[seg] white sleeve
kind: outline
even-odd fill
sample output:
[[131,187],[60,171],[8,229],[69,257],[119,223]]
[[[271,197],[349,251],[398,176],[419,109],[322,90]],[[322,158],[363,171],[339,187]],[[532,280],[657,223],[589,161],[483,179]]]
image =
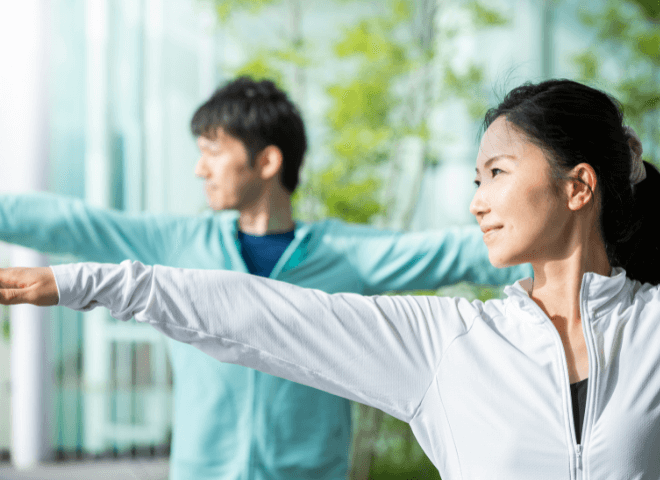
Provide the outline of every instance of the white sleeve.
[[59,304],[77,310],[88,310],[100,305],[108,308],[116,319],[127,320],[134,316],[138,322],[146,322],[173,339],[190,344],[220,361],[239,364],[373,406],[405,421],[410,421],[431,383],[441,356],[452,340],[466,331],[466,324],[476,316],[477,307],[464,300],[435,297],[389,296],[366,297],[355,294],[328,294],[318,290],[302,288],[282,282],[232,271],[179,269],[161,266],[145,266],[138,262],[124,261],[121,265],[90,263],[53,266],[60,297]]

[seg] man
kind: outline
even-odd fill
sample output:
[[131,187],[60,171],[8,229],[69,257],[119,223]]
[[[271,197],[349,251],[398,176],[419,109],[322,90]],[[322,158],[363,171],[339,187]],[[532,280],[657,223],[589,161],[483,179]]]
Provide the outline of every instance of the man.
[[[290,198],[295,189],[306,146],[304,125],[296,108],[272,82],[239,78],[216,91],[194,114],[191,124],[201,155],[194,172],[203,179],[209,207],[220,213],[189,217],[144,214],[130,215],[88,207],[82,201],[42,194],[0,198],[0,239],[51,253],[73,253],[82,260],[117,263],[126,259],[177,267],[233,270],[252,273],[323,291],[369,294],[399,290],[432,289],[466,280],[484,284],[508,284],[531,273],[531,268],[493,269],[478,228],[450,229],[439,232],[401,234],[330,220],[314,223],[294,222]],[[243,367],[217,362],[189,345],[171,341],[171,352],[174,380],[174,414],[170,474],[171,480],[345,479],[348,469],[350,433],[350,403],[345,399]]]

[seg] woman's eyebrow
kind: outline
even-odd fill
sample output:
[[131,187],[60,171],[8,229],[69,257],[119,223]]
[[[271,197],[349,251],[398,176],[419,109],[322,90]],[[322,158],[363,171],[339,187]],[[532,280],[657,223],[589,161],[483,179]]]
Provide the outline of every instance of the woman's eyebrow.
[[[484,164],[483,169],[488,168],[489,165],[495,161],[502,158],[506,158],[515,159],[515,156],[507,154],[502,154],[491,157]],[[479,172],[479,168],[477,167],[476,166],[475,170],[478,174]]]

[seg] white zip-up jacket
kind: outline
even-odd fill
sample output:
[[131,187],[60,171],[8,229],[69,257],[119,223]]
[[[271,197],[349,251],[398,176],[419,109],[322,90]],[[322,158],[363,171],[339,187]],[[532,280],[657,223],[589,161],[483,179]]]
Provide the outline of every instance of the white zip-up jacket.
[[505,289],[507,299],[471,302],[460,298],[331,294],[236,272],[150,267],[126,261],[119,265],[85,263],[53,267],[62,305],[84,311],[103,304],[117,319],[146,322],[175,340],[189,343],[220,361],[240,364],[373,406],[410,424],[419,443],[446,480],[660,479],[660,288],[630,280],[621,268],[614,268],[610,277],[586,272],[581,283],[580,308],[589,361],[589,382],[581,446],[576,443],[566,360],[560,337],[550,320],[528,295],[532,279],[524,279]]

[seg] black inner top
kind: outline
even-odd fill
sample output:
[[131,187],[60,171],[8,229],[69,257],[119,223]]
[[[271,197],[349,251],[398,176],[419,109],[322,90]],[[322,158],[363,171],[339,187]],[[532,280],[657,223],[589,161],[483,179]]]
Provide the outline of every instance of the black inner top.
[[572,401],[574,421],[575,426],[576,442],[581,445],[582,430],[587,394],[587,383],[588,378],[570,385]]

